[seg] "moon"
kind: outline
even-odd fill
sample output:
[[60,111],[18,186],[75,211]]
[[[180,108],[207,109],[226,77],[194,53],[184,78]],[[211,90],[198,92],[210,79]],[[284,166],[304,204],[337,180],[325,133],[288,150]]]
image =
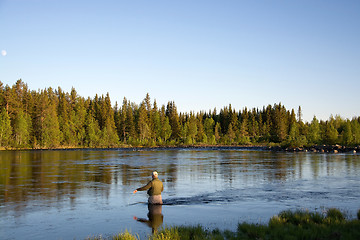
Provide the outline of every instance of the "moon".
[[2,50],[1,53],[2,56],[6,56],[7,54],[6,50]]

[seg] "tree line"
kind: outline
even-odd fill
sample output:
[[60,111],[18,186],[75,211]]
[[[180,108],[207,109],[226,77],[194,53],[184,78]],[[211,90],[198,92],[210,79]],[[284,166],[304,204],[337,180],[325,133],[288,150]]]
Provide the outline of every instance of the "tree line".
[[265,106],[261,109],[256,108],[250,109],[245,108],[237,111],[230,105],[218,110],[183,113],[178,112],[175,102],[169,101],[166,105],[158,106],[155,99],[152,103],[148,93],[140,104],[133,103],[125,98],[120,106],[117,102],[113,107],[109,94],[86,98],[79,96],[73,87],[70,92],[65,92],[59,87],[55,90],[51,88],[36,91],[30,90],[23,80],[19,80],[11,87],[0,82],[0,148],[27,148],[88,147],[92,148],[101,147],[139,146],[208,145],[233,145],[266,144],[274,143],[294,147],[323,144],[331,145],[338,144],[349,146],[360,145],[360,116],[352,119],[343,119],[339,116],[331,116],[327,121],[319,120],[314,116],[311,122],[303,122],[300,105],[296,113],[294,109],[288,110],[281,103]]

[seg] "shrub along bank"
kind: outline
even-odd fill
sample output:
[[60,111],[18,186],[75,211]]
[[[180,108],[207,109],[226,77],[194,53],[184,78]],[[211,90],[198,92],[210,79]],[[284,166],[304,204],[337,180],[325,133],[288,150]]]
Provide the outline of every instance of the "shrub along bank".
[[[234,239],[311,239],[360,239],[360,209],[357,214],[358,219],[348,220],[342,212],[337,209],[329,209],[326,213],[322,213],[305,211],[284,211],[270,219],[267,225],[242,223],[238,225],[237,231],[221,231],[217,229],[213,230],[208,230],[201,226],[185,226],[165,228],[153,235],[148,237],[149,240],[182,239],[220,239],[218,240],[227,239],[231,240]],[[141,239],[136,235],[126,232],[107,239],[126,240],[136,240]],[[99,237],[95,240],[104,239]]]

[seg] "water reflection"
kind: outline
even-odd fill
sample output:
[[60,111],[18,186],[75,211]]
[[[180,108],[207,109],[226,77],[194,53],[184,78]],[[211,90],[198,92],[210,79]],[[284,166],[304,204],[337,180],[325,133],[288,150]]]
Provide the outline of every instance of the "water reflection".
[[145,218],[139,218],[135,216],[134,215],[134,220],[141,222],[145,224],[152,229],[152,233],[156,233],[158,229],[163,223],[164,215],[163,217],[162,210],[162,205],[154,204],[148,204],[148,210],[147,219]]
[[360,175],[359,160],[359,155],[332,154],[290,153],[275,153],[263,151],[234,151],[180,150],[158,151],[143,151],[105,150],[101,151],[83,150],[74,151],[0,151],[0,206],[7,206],[11,209],[16,202],[16,211],[20,211],[25,206],[33,201],[39,200],[46,201],[46,205],[58,204],[64,201],[70,201],[72,205],[76,204],[76,199],[85,194],[97,197],[110,198],[113,189],[128,194],[135,185],[148,183],[149,174],[153,169],[157,169],[161,175],[168,196],[178,196],[182,197],[191,196],[195,194],[212,192],[229,188],[239,188],[246,186],[275,181],[283,182],[293,179],[316,179],[323,176],[337,176]]

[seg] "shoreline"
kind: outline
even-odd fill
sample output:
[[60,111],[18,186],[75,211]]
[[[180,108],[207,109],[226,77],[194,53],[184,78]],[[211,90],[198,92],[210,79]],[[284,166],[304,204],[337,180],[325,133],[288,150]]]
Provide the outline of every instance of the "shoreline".
[[0,148],[0,151],[52,151],[56,150],[65,151],[88,150],[118,150],[141,151],[166,150],[192,149],[196,150],[198,149],[209,150],[258,150],[262,151],[285,152],[302,152],[325,153],[354,153],[352,154],[360,153],[360,146],[351,147],[338,145],[316,145],[304,147],[284,147],[279,145],[275,146],[259,145],[167,145],[163,146],[130,146],[108,147],[96,147],[92,148],[88,147],[67,147],[45,148]]

